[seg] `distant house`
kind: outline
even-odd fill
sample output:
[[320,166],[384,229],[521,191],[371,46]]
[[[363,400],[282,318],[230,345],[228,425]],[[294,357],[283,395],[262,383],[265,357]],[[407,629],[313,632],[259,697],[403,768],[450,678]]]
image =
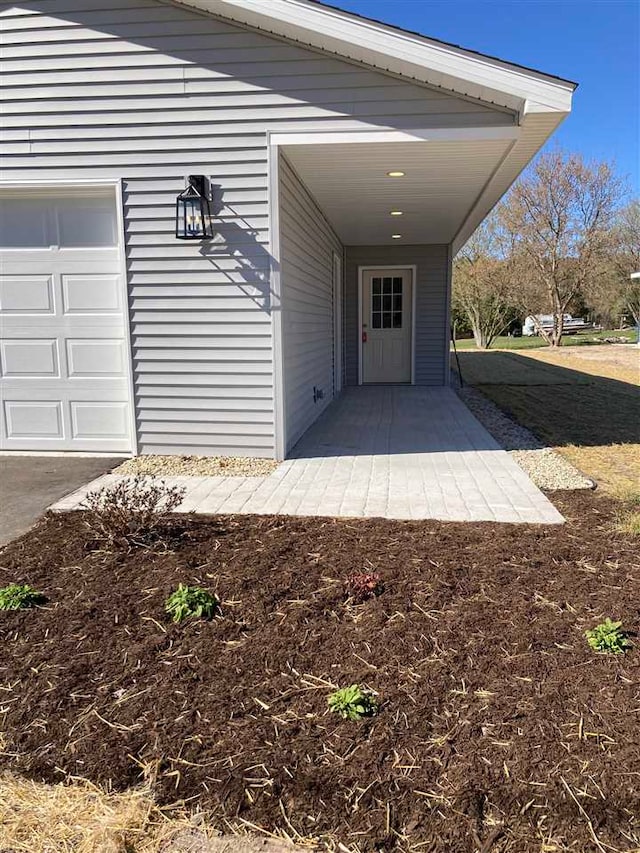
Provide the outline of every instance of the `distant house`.
[[[551,314],[542,314],[526,316],[521,333],[526,336],[534,336],[539,334],[540,330],[552,332],[554,325],[554,316]],[[563,333],[569,335],[582,331],[593,330],[594,324],[582,318],[573,317],[571,314],[563,314]]]
[[2,448],[18,450],[225,454],[282,458],[344,386],[365,383],[447,384],[451,259],[569,112],[575,85],[557,77],[307,0],[92,0],[64,3],[47,0],[18,0],[2,7],[4,90],[2,160],[1,286]]

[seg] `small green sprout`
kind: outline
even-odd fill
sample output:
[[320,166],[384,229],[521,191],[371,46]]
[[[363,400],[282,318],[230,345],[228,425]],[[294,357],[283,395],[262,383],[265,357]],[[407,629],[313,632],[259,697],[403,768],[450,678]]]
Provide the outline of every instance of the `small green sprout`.
[[627,634],[622,628],[622,623],[618,621],[616,623],[607,617],[603,622],[599,624],[593,629],[587,630],[585,634],[588,643],[591,648],[598,652],[609,654],[623,654],[631,645],[627,638]]
[[0,610],[6,611],[28,609],[43,603],[46,600],[44,595],[36,590],[31,586],[27,584],[11,584],[3,588],[0,588]]
[[339,689],[328,697],[328,705],[330,710],[351,721],[358,721],[366,717],[376,716],[379,709],[379,703],[369,691],[363,690],[357,683],[350,686]]
[[209,619],[216,615],[219,609],[219,600],[216,595],[201,587],[184,585],[180,583],[175,591],[165,601],[165,611],[171,616],[174,623],[179,623],[188,617]]

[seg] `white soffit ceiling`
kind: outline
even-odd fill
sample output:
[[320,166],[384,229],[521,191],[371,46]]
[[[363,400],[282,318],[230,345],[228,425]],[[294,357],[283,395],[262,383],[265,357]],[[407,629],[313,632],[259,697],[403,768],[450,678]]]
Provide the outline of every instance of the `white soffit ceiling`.
[[[511,144],[508,139],[472,141],[284,145],[282,151],[316,200],[344,245],[386,245],[451,242],[457,233]],[[405,171],[405,177],[391,178],[386,175],[391,170]],[[403,210],[402,216],[390,216],[390,210]],[[392,239],[394,233],[403,234],[400,240]]]

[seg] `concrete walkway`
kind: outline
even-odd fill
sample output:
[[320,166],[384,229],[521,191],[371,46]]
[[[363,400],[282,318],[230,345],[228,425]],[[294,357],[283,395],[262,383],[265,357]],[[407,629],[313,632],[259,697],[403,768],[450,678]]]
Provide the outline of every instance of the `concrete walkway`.
[[[450,389],[389,386],[350,388],[316,422],[297,445],[290,458],[268,477],[167,477],[165,482],[183,486],[188,490],[179,512],[232,513],[343,517],[382,517],[396,519],[435,519],[457,521],[488,521],[526,523],[562,523],[562,516],[523,471],[478,422]],[[96,480],[54,505],[57,510],[77,509],[87,491],[110,483],[116,475],[107,475]]]

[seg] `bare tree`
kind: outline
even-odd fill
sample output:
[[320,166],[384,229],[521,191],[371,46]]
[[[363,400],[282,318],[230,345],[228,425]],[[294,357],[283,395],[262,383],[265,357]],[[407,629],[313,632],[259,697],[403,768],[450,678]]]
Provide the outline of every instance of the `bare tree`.
[[640,273],[640,200],[636,199],[620,210],[614,222],[612,230],[612,257],[615,276],[618,286],[620,303],[632,314],[635,324],[640,326],[640,278],[631,278],[632,273]]
[[459,311],[466,314],[477,348],[486,349],[506,327],[513,311],[513,299],[509,299],[511,280],[511,255],[505,242],[505,234],[500,228],[498,215],[491,215],[475,232],[457,256],[453,270],[453,302]]
[[558,150],[542,155],[513,188],[501,210],[501,221],[511,235],[520,271],[517,291],[523,312],[535,317],[543,313],[553,315],[553,327],[549,331],[538,324],[538,331],[551,346],[561,345],[564,326],[564,316],[572,301],[587,289],[590,283],[601,274],[607,239],[613,216],[623,191],[622,182],[614,176],[611,166],[606,163],[586,164],[579,154],[566,154]]
[[640,324],[640,279],[631,277],[632,273],[640,272],[640,202],[635,200],[617,211],[608,235],[607,253],[603,273],[588,283],[583,295],[589,306],[604,315],[612,316],[631,313],[636,325]]

